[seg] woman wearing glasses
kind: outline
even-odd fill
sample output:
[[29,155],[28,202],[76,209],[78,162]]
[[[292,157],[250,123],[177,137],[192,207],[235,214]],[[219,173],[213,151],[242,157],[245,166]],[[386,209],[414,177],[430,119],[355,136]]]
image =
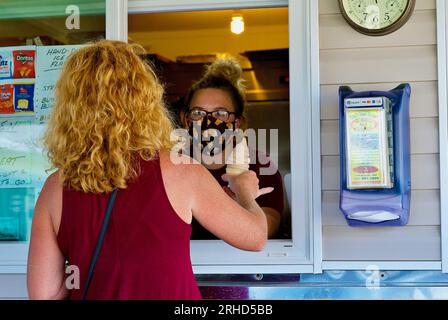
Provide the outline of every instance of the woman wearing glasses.
[[[202,78],[191,87],[186,97],[181,115],[182,125],[189,130],[193,142],[197,136],[203,136],[199,154],[192,146],[191,156],[202,163],[230,196],[234,197],[233,192],[227,187],[228,183],[222,179],[222,175],[226,173],[225,152],[219,152],[230,146],[225,144],[224,138],[229,130],[246,129],[246,121],[244,109],[245,105],[245,97],[241,66],[233,59],[220,59],[208,66]],[[260,174],[260,168],[272,166],[268,157],[260,152],[254,152],[250,154],[256,154],[256,159],[251,159],[249,169],[255,172],[259,180],[260,188],[273,187],[273,191],[257,198],[257,202],[265,214],[268,222],[268,238],[275,238],[279,230],[284,203],[282,178],[278,170],[274,170],[275,174],[267,175]],[[201,226],[197,221],[193,220],[193,228],[192,239],[216,239],[216,237]],[[211,144],[210,132],[218,133],[221,137],[220,142]],[[210,161],[210,158],[217,159],[219,161]],[[215,149],[219,144],[221,148]],[[200,154],[200,158],[195,157]]]

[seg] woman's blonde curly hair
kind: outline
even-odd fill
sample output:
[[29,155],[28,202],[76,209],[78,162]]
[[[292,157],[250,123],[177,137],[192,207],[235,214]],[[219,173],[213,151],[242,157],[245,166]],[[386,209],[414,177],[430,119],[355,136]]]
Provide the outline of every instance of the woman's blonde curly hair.
[[65,185],[75,190],[94,193],[109,192],[116,188],[126,188],[128,183],[139,176],[138,155],[145,160],[155,159],[161,149],[168,149],[172,146],[170,135],[173,128],[171,119],[163,101],[163,89],[154,72],[139,56],[145,53],[141,46],[117,41],[102,40],[76,50],[66,61],[56,86],[55,103],[44,138],[44,143],[48,151],[48,156],[53,167],[58,169]]

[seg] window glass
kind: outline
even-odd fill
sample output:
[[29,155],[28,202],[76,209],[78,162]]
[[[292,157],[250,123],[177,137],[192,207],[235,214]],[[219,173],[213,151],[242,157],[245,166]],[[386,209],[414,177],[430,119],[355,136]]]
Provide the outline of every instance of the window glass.
[[105,1],[85,0],[42,0],[38,1],[2,0],[0,4],[0,174],[0,241],[28,241],[35,202],[46,178],[51,173],[40,140],[43,131],[54,100],[53,89],[63,63],[71,52],[80,45],[92,40],[105,37]]
[[[263,207],[273,208],[281,212],[281,224],[272,238],[291,239],[290,221],[290,209],[286,192],[290,190],[289,183],[284,184],[285,178],[290,172],[289,89],[289,59],[288,8],[281,8],[264,8],[233,10],[217,10],[182,12],[145,13],[129,14],[128,18],[129,32],[128,37],[130,42],[137,42],[147,50],[147,58],[152,61],[166,89],[166,101],[174,116],[179,127],[187,127],[181,115],[185,107],[185,99],[192,84],[201,78],[206,66],[218,59],[231,57],[235,58],[242,67],[246,98],[245,111],[248,129],[254,129],[258,134],[262,128],[267,131],[265,147],[258,136],[256,150],[268,154],[272,162],[277,165],[279,174],[272,176],[258,177],[267,184],[276,186],[276,190],[270,195],[259,197],[259,204]],[[204,234],[198,235],[193,227],[192,239],[214,239]],[[271,129],[276,131],[278,136],[269,133]],[[236,24],[232,31],[232,22],[236,20]],[[241,22],[245,23],[243,31]]]

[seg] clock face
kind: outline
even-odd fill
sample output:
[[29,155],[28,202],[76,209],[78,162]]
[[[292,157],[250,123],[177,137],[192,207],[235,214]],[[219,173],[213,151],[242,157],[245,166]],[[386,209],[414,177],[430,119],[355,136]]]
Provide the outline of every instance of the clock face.
[[410,15],[414,6],[414,0],[340,0],[340,6],[346,20],[360,32],[380,33],[400,23],[401,23],[400,27]]

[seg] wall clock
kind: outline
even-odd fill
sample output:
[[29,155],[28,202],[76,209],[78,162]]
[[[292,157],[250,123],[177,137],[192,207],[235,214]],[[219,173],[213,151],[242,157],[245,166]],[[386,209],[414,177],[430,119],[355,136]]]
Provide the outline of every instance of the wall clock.
[[408,20],[412,14],[415,6],[415,0],[339,0],[339,4],[340,10],[346,21],[357,31],[367,35],[378,36],[385,35],[395,31],[402,27]]

